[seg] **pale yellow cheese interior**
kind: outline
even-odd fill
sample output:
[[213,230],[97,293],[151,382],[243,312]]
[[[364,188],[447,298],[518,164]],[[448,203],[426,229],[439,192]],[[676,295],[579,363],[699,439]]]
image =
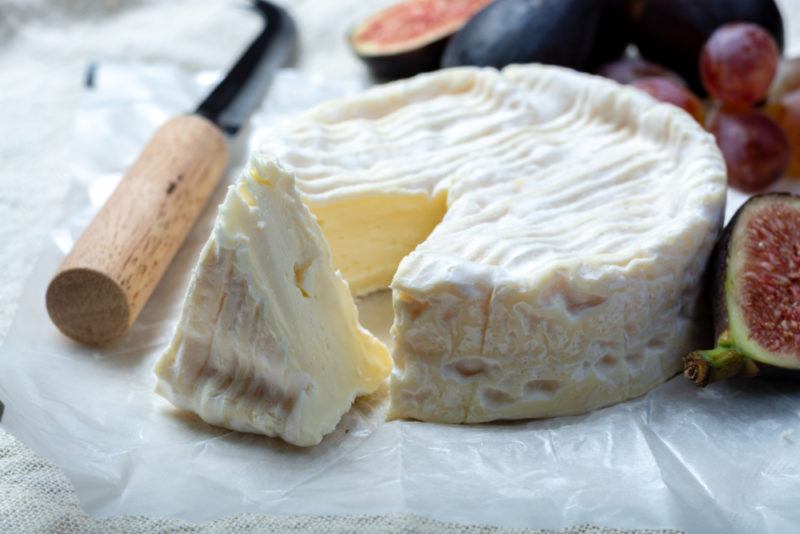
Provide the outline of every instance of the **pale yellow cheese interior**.
[[389,194],[368,194],[308,205],[314,214],[333,253],[334,264],[348,282],[353,295],[363,295],[388,286],[401,260],[426,238],[443,217],[446,210],[446,193],[441,193],[432,197],[425,192],[414,194],[405,193]]

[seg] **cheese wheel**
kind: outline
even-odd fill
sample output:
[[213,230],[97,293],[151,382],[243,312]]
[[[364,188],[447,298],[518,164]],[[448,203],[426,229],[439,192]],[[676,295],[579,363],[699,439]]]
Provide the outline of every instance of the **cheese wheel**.
[[338,266],[356,295],[392,284],[395,313],[395,369],[392,379],[392,415],[429,421],[472,422],[578,413],[640,395],[679,371],[682,356],[695,346],[698,323],[697,301],[702,272],[722,222],[726,184],[725,165],[712,137],[681,110],[611,81],[554,66],[511,66],[502,70],[470,68],[450,69],[375,88],[353,98],[327,103],[277,128],[261,145],[261,152],[277,157],[295,177],[305,202],[317,216]]

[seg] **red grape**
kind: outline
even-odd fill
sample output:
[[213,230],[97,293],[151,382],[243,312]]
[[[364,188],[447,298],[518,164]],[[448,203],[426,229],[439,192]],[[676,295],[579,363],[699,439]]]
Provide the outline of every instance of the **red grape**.
[[638,79],[653,77],[665,77],[674,78],[676,81],[683,82],[679,75],[664,67],[641,58],[633,57],[628,58],[624,58],[602,65],[596,72],[597,74],[614,80],[622,84],[629,84]]
[[764,99],[776,72],[780,55],[778,47],[772,36],[760,26],[749,23],[732,23],[721,26],[713,33],[702,50],[700,68],[702,81],[709,94],[727,104],[735,106],[749,106]]
[[787,167],[789,159],[789,144],[786,136],[780,127],[764,113],[754,110],[729,110],[721,109],[711,119],[708,130],[714,135],[726,162],[729,185],[748,193],[755,192],[765,189],[780,178]]
[[687,87],[671,78],[661,77],[650,77],[633,81],[631,85],[649,94],[657,100],[675,105],[685,110],[702,125],[704,124],[705,110],[699,98],[692,93]]
[[800,176],[800,89],[786,93],[778,101],[769,105],[767,111],[783,130],[787,137],[790,148],[790,157],[788,173],[793,176]]
[[769,91],[768,99],[772,102],[778,102],[786,93],[800,89],[800,56],[793,58],[787,58],[781,61],[776,74]]

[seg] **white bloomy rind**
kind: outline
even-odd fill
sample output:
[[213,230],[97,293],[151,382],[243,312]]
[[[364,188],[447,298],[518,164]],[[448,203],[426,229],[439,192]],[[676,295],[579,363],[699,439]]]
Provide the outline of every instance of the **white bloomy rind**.
[[277,156],[295,177],[305,202],[319,218],[337,264],[357,295],[387,285],[393,276],[395,369],[392,379],[392,415],[432,421],[472,422],[578,413],[640,395],[679,371],[681,357],[695,347],[696,305],[702,272],[722,222],[725,196],[725,165],[712,137],[683,111],[613,82],[557,67],[514,66],[501,70],[469,68],[452,69],[374,88],[359,96],[322,105],[269,134],[260,150]]
[[269,158],[255,157],[238,181],[229,190],[210,237],[195,268],[175,336],[156,366],[157,391],[177,406],[194,412],[207,422],[236,430],[277,436],[294,445],[307,446],[319,443],[324,435],[333,430],[356,396],[371,393],[389,376],[392,361],[385,346],[359,325],[357,311],[346,283],[334,269],[330,251],[317,224],[295,190],[294,178]]

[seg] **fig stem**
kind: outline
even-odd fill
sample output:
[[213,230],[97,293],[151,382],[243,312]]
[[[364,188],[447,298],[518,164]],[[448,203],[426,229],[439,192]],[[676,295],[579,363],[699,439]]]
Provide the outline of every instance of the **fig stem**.
[[719,343],[714,349],[694,351],[684,359],[684,376],[698,386],[703,387],[710,383],[739,375],[748,377],[752,377],[758,373],[758,368],[752,360],[742,353],[733,345],[725,343]]

